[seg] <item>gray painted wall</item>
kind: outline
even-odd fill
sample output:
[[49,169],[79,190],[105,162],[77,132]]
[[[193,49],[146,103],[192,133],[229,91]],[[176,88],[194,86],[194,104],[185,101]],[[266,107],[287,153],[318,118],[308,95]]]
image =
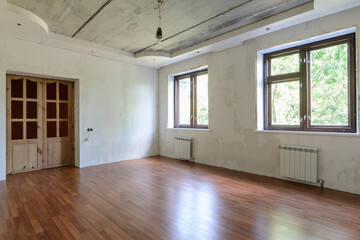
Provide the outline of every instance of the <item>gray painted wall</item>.
[[[157,125],[158,75],[157,70],[114,61],[69,51],[58,48],[45,46],[25,41],[0,37],[0,176],[0,180],[5,179],[6,139],[6,96],[6,71],[20,72],[42,76],[76,79],[76,99],[77,105],[75,112],[77,118],[76,137],[76,147],[77,165],[81,167],[143,157],[158,154],[158,132]],[[90,137],[89,141],[84,140],[89,137],[86,128],[93,128],[94,130]]]
[[[247,41],[243,45],[220,52],[204,55],[161,68],[159,72],[159,120],[160,154],[165,156],[174,157],[174,136],[189,136],[194,138],[194,156],[196,162],[279,178],[279,144],[288,144],[319,147],[319,178],[324,179],[326,187],[360,194],[360,136],[356,134],[349,135],[339,134],[311,133],[285,133],[256,131],[257,127],[256,119],[257,98],[256,81],[257,51],[345,28],[356,26],[360,24],[360,7],[351,10],[322,18],[273,33]],[[209,112],[210,130],[180,130],[168,128],[168,75],[188,70],[202,65],[209,65]]]

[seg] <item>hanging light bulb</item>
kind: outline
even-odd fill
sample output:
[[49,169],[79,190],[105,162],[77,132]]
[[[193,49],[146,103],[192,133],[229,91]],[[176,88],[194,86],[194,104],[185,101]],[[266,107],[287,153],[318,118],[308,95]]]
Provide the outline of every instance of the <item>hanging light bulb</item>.
[[156,32],[156,38],[158,39],[162,39],[162,30],[160,26],[159,26]]
[[156,38],[159,40],[161,40],[163,36],[162,34],[161,23],[161,7],[163,3],[163,0],[158,0],[158,5],[155,6],[154,9],[158,9],[159,11],[158,18],[159,16],[159,27],[157,29],[156,34]]

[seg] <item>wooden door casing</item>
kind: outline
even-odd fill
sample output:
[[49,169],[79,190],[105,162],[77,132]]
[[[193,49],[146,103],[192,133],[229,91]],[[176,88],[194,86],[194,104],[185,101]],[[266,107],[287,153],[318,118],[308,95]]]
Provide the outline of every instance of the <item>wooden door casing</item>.
[[[7,75],[7,105],[6,138],[7,142],[6,147],[6,173],[8,174],[38,170],[45,168],[56,167],[74,164],[74,134],[73,113],[74,109],[73,102],[73,82],[14,75]],[[56,87],[56,96],[54,100],[47,99],[47,93],[46,89],[47,83],[55,83]],[[55,122],[55,137],[47,138],[47,120]],[[47,103],[55,104],[55,119],[49,119],[47,115]],[[59,86],[66,87],[67,100],[59,100]],[[64,109],[64,104],[67,104],[67,110],[65,116],[63,111],[60,113],[60,105]],[[66,131],[68,136],[64,136],[64,122],[67,123]],[[59,129],[61,124],[62,130]]]

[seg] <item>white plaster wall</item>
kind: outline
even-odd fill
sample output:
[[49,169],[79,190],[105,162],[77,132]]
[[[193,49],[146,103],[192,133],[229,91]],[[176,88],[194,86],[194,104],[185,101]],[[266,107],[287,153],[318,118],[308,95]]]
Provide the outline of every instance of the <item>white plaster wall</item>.
[[[20,40],[0,37],[0,180],[5,179],[6,151],[5,147],[6,141],[5,131],[6,127],[6,100],[5,96],[6,90],[6,72],[11,71],[27,73],[42,76],[76,79],[76,99],[78,104],[76,108],[78,140],[76,147],[76,154],[81,162],[77,164],[81,167],[149,156],[158,154],[158,130],[157,126],[158,77],[157,70],[114,61],[52,47],[45,46]],[[84,141],[87,136],[86,128],[94,128],[89,141]]]
[[[159,118],[160,154],[165,156],[174,157],[174,136],[189,136],[194,138],[194,157],[196,162],[249,172],[268,176],[279,177],[279,144],[290,144],[308,146],[314,146],[319,148],[319,178],[324,179],[326,187],[360,194],[360,135],[295,133],[269,133],[256,131],[256,71],[257,51],[345,28],[356,26],[360,24],[360,7],[347,11],[302,24],[247,41],[244,45],[220,52],[204,55],[161,68],[159,72]],[[168,75],[187,70],[202,65],[209,65],[209,111],[210,131],[167,129],[167,114]]]

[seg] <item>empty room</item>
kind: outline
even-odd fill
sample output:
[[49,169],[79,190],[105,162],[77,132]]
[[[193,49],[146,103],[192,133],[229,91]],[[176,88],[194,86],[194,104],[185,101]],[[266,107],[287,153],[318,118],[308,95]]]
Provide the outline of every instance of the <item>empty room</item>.
[[360,2],[356,0],[181,0],[0,0],[0,239],[47,239],[192,240],[360,240],[360,139],[359,50]]

